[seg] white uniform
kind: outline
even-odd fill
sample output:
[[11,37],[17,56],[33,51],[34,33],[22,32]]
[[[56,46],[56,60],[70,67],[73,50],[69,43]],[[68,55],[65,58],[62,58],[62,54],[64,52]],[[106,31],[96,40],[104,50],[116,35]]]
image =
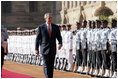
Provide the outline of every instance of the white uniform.
[[105,28],[101,30],[101,34],[102,32],[101,37],[102,50],[107,50],[107,44],[108,36],[110,32],[109,28]]
[[67,31],[66,35],[65,36],[65,43],[66,53],[66,57],[68,61],[68,69],[66,70],[72,70],[73,59],[72,52],[70,52],[70,49],[74,48],[72,46],[72,42],[73,36],[72,31]]
[[100,51],[101,49],[101,42],[100,44],[101,38],[101,31],[102,29],[101,28],[97,28],[95,35],[96,47],[97,51]]
[[92,38],[91,36],[92,40],[91,38],[92,50],[95,51],[96,51],[96,40],[95,35],[97,30],[95,29],[97,28],[93,29],[92,30]]
[[65,39],[67,38],[65,38],[67,31],[64,30],[61,32],[63,45],[61,49],[61,54],[62,58],[66,58],[67,54],[66,53],[66,48],[67,50],[66,46],[66,42],[65,44],[66,40]]
[[18,36],[14,36],[13,42],[14,42],[13,48],[14,46],[13,53],[17,53],[18,51],[18,46],[17,48],[18,44]]
[[86,49],[86,37],[87,29],[85,28],[81,28],[81,35],[80,36],[81,42],[82,46],[81,44],[82,48],[82,49]]
[[35,43],[36,35],[31,35],[31,46],[30,44],[31,49],[31,53],[34,54],[35,54]]
[[[26,37],[25,39],[25,36],[23,35],[19,37],[22,39],[20,41],[19,39],[21,46],[21,47],[20,51],[21,49],[20,53],[22,54],[26,53],[26,50],[25,52],[26,48],[24,48],[25,43],[26,45],[26,39],[28,41]],[[27,50],[27,52],[28,52],[28,51]]]
[[12,47],[13,42],[12,44],[13,38],[12,37],[14,36],[9,36],[8,43],[9,44],[8,47],[9,53],[13,53],[12,52],[13,47],[12,49],[13,45]]
[[88,49],[91,50],[92,50],[92,29],[90,27],[87,32],[87,39]]
[[73,47],[72,50],[73,48],[72,52],[73,50],[73,55],[76,55],[76,35],[73,35]]
[[77,30],[76,39],[76,50],[79,50],[80,49],[80,45],[81,39],[80,40],[81,30]]
[[117,50],[116,43],[117,45],[117,28],[113,28],[111,32],[110,33],[108,39],[109,37],[109,41],[111,48],[110,47],[111,51],[112,52],[116,52]]
[[56,52],[56,58],[59,57],[60,53],[58,49],[58,43],[56,39],[56,49],[57,47]]

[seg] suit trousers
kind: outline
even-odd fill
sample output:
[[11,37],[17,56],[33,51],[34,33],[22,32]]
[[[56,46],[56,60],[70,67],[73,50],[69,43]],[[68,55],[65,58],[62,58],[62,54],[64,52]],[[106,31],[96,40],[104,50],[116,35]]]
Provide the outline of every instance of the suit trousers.
[[1,45],[1,69],[2,69],[4,62],[4,49]]
[[87,50],[86,49],[82,49],[82,54],[83,60],[82,58],[83,62],[83,66],[87,66]]
[[106,69],[110,69],[110,54],[105,52],[107,51],[106,50],[102,50],[101,52],[103,61],[103,68]]
[[102,65],[102,56],[101,51],[96,51],[96,59],[97,69],[100,69]]
[[82,52],[80,50],[76,50],[76,66],[80,66],[82,63]]
[[48,52],[50,53],[46,55],[42,55],[43,59],[43,69],[45,76],[45,78],[53,78],[53,71],[54,65],[55,55],[49,54],[52,52]]
[[112,66],[112,71],[117,71],[117,52],[111,52],[111,60],[112,64],[111,62]]

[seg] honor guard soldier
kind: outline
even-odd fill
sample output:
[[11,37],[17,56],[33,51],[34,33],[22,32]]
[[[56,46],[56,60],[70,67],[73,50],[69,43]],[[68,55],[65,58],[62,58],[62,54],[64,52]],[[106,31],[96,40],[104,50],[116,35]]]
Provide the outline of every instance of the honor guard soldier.
[[101,40],[100,42],[101,38],[101,21],[100,20],[96,20],[96,29],[97,29],[95,34],[96,48],[96,65],[97,71],[96,76],[102,76],[102,60],[101,47]]
[[87,29],[86,30],[87,22],[86,20],[83,20],[82,23],[81,36],[80,34],[81,44],[82,56],[83,60],[82,61],[83,67],[81,73],[87,73],[88,72],[87,69],[88,71],[87,66],[87,44],[85,43],[87,43],[86,39],[86,35]]
[[67,59],[66,55],[67,57],[66,48],[67,50],[66,45],[66,40],[65,39],[67,31],[67,28],[65,24],[63,24],[62,27],[63,31],[62,29],[62,39],[63,45],[61,49],[62,51],[63,64],[63,68],[61,69],[66,70],[67,66]]
[[74,64],[76,64],[75,68],[75,72],[79,73],[80,72],[82,71],[82,58],[81,45],[81,41],[80,37],[81,33],[81,23],[80,22],[76,22],[77,29],[76,38],[76,63]]
[[92,28],[91,39],[92,37],[91,42],[92,54],[92,67],[90,73],[91,76],[94,76],[96,73],[96,40],[95,36],[96,32],[96,27],[95,29],[96,25],[95,27],[95,21],[92,21]]
[[[101,32],[102,33],[101,38],[102,50],[101,50],[103,61],[103,75],[102,73],[103,77],[109,77],[110,75],[109,68],[110,70],[110,58],[109,47],[108,40],[108,36],[110,32],[110,29],[108,27],[108,21],[106,20],[102,20],[102,26],[103,28]],[[105,73],[105,74],[104,75],[104,73]]]
[[110,49],[111,55],[111,68],[112,66],[111,72],[112,70],[111,77],[113,78],[117,78],[117,21],[114,19],[113,18],[111,24],[111,28],[112,28],[110,33],[109,36]]
[[73,35],[71,29],[71,25],[69,24],[67,24],[67,32],[65,36],[65,41],[66,53],[66,57],[68,61],[68,64],[67,71],[72,71],[73,60],[72,51],[72,45]]
[[89,28],[87,32],[87,39],[88,51],[88,74],[90,74],[90,70],[92,67],[92,21],[90,20],[89,19],[88,24]]

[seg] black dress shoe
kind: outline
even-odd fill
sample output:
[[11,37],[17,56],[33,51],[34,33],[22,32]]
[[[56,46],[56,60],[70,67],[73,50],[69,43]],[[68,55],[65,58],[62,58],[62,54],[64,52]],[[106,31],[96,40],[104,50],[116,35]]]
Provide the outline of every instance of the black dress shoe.
[[101,78],[111,78],[109,77],[104,77],[104,76]]
[[87,74],[85,72],[81,72],[81,74]]
[[79,73],[76,71],[74,71],[74,73]]
[[96,76],[92,74],[89,76],[94,77]]
[[72,72],[72,70],[67,70],[67,72]]
[[77,73],[82,73],[78,71],[77,71]]
[[100,76],[96,75],[97,78],[102,78],[102,76]]
[[77,71],[74,71],[74,73],[77,73]]

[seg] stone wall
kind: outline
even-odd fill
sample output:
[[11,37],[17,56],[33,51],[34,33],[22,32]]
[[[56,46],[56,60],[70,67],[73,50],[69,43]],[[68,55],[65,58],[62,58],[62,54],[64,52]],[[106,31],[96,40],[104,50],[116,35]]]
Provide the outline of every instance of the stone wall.
[[[1,21],[2,25],[6,25],[8,29],[16,29],[18,27],[22,27],[30,29],[36,28],[39,24],[41,24],[45,22],[43,17],[45,13],[50,12],[52,13],[53,17],[53,22],[57,24],[65,24],[69,23],[73,25],[75,25],[76,20],[77,21],[81,21],[80,22],[84,19],[89,20],[94,20],[99,18],[95,16],[94,17],[95,10],[100,7],[102,2],[100,1],[36,1],[37,3],[37,11],[35,12],[30,12],[29,10],[29,6],[30,8],[29,3],[31,1],[12,1],[12,9],[11,13],[3,13],[2,11],[1,16],[2,14],[1,19]],[[109,17],[110,18],[118,17],[117,16],[117,1],[105,1],[106,6],[108,7],[113,11],[114,15]]]

